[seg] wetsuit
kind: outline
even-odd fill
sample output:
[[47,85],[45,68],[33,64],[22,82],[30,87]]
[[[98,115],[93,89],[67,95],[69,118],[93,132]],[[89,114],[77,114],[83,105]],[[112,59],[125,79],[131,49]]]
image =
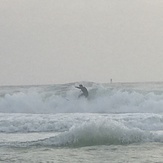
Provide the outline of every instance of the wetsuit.
[[81,90],[82,92],[83,93],[78,96],[79,97],[83,96],[88,97],[88,90],[84,87],[81,85],[78,86],[80,87],[75,87]]

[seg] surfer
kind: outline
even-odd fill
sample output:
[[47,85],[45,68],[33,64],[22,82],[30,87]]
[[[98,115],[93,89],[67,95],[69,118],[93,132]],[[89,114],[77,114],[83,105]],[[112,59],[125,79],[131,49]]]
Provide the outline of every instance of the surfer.
[[84,86],[80,84],[78,87],[75,87],[81,90],[82,92],[83,93],[78,96],[79,98],[83,96],[87,98],[88,96],[88,91]]

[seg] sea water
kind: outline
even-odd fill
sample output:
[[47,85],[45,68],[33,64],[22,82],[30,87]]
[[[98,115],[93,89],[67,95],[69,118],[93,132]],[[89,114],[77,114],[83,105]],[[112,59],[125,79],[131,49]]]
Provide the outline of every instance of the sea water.
[[55,85],[33,86],[6,86],[0,87],[0,162],[9,163],[15,162],[17,163],[21,162],[56,163],[61,163],[65,162],[70,163],[93,163],[122,163],[126,162],[131,163],[163,163],[163,83],[125,83],[101,84],[89,82],[82,82],[82,84],[88,88],[89,94],[89,99],[78,98],[80,91],[74,87],[80,83],[75,83]]

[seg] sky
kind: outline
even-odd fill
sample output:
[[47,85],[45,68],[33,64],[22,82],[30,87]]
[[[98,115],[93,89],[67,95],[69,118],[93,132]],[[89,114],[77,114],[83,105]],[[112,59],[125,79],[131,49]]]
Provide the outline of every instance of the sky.
[[89,81],[101,83],[108,83],[112,77],[113,82],[136,82],[159,81],[163,81],[163,0],[0,0],[0,85],[13,85],[56,84],[80,81]]

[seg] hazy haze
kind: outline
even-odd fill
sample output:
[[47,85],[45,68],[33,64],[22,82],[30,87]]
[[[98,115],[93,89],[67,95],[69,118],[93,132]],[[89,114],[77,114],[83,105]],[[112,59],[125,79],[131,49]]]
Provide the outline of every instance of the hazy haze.
[[0,85],[31,84],[68,83],[66,82],[81,81],[109,82],[111,77],[116,82],[163,81],[163,0],[0,0]]

